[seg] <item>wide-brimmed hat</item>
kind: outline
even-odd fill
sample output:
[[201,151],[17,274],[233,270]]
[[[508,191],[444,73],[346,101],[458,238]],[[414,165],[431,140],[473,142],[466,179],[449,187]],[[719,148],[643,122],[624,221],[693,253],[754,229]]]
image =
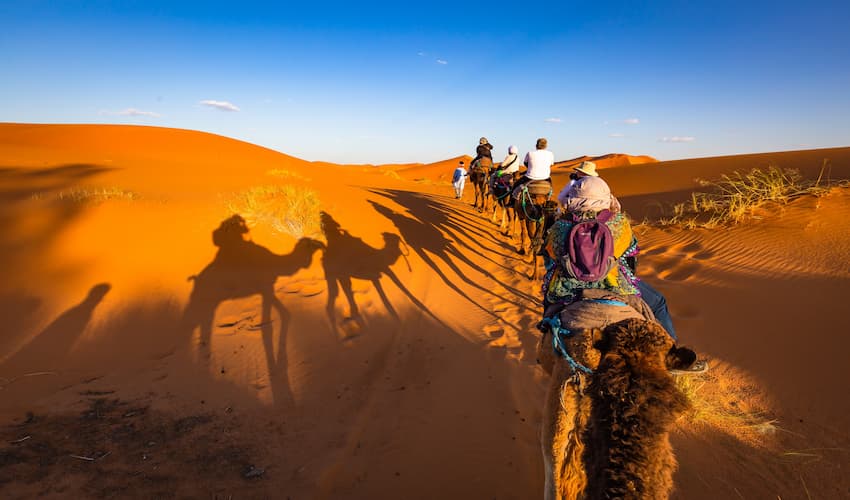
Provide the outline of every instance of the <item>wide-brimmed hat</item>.
[[591,161],[584,161],[579,166],[574,169],[575,171],[583,173],[588,176],[594,177],[598,177],[599,174],[596,171],[596,164]]
[[488,143],[488,141],[486,137],[481,137],[479,140],[479,145],[489,144]]

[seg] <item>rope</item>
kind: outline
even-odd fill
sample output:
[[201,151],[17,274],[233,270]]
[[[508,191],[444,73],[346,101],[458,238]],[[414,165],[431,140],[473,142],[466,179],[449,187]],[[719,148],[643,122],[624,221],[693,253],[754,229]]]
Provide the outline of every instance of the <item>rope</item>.
[[[541,216],[538,218],[534,218],[529,215],[526,209],[526,200],[530,201],[531,199],[527,189],[527,185],[522,185],[521,198],[522,203],[521,206],[526,217],[526,219],[536,221],[538,224],[543,221],[544,217],[542,213],[542,207],[541,210]],[[550,192],[551,195],[551,189]]]
[[574,360],[569,354],[564,343],[563,337],[569,337],[573,332],[561,326],[560,316],[556,315],[548,318],[543,318],[542,323],[548,325],[552,332],[553,342],[553,348],[556,354],[564,358],[574,373],[580,371],[589,374],[593,374],[592,370]]

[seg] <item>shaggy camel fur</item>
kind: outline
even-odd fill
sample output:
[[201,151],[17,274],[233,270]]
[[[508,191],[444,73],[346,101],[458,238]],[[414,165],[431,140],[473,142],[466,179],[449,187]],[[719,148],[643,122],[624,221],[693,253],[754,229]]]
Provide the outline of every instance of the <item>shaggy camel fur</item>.
[[573,359],[594,371],[592,375],[576,375],[564,359],[553,353],[551,332],[544,335],[539,346],[538,360],[552,377],[544,409],[542,440],[546,476],[545,499],[576,499],[667,499],[673,487],[672,475],[677,466],[669,440],[669,430],[675,420],[689,406],[686,398],[676,386],[668,370],[681,365],[680,352],[660,325],[644,319],[633,308],[629,318],[609,325],[603,329],[573,330],[575,334],[567,338],[565,344]]

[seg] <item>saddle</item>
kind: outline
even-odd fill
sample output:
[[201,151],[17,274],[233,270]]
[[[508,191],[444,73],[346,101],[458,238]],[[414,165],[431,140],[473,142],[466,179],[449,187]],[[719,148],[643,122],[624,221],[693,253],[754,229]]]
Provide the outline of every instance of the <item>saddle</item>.
[[531,180],[519,186],[514,189],[513,196],[515,199],[519,199],[524,190],[533,198],[543,198],[548,199],[552,193],[552,186],[550,181],[546,180]]

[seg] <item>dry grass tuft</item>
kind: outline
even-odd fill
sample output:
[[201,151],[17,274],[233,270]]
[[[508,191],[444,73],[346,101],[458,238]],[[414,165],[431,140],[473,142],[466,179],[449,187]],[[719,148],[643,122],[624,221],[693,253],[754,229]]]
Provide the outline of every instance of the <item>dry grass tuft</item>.
[[[99,188],[78,188],[61,191],[55,194],[55,198],[61,201],[77,203],[100,203],[111,200],[126,200],[133,201],[141,199],[141,196],[135,192],[116,187],[101,187]],[[44,195],[39,193],[32,196],[33,199],[45,199]]]
[[307,188],[287,185],[283,186],[272,185],[254,187],[231,196],[227,203],[228,210],[232,213],[242,215],[250,226],[261,224],[267,225],[277,232],[291,235],[297,238],[308,237],[318,237],[321,233],[320,210],[321,205],[317,193]]
[[696,180],[701,186],[709,188],[709,192],[693,192],[689,203],[680,203],[672,207],[672,213],[660,217],[657,222],[661,226],[675,225],[688,229],[700,227],[711,228],[723,225],[733,225],[744,221],[753,216],[756,209],[768,203],[785,204],[794,199],[805,195],[822,196],[826,194],[834,187],[843,187],[850,185],[850,181],[833,181],[823,177],[829,166],[829,160],[824,160],[819,176],[813,180],[805,180],[796,169],[784,169],[771,165],[765,169],[755,168],[745,175],[736,171],[730,175],[723,175],[719,180],[709,181],[700,179]]
[[275,177],[286,180],[292,180],[292,179],[304,181],[310,181],[311,179],[302,175],[297,172],[285,169],[274,169],[266,171],[266,174]]
[[767,398],[758,385],[742,372],[719,360],[710,360],[710,371],[699,375],[683,375],[676,378],[677,385],[685,394],[693,407],[681,419],[679,425],[683,428],[691,428],[697,425],[704,425],[754,446],[762,446],[768,438],[781,429],[777,426],[778,421],[771,416],[772,412]]

